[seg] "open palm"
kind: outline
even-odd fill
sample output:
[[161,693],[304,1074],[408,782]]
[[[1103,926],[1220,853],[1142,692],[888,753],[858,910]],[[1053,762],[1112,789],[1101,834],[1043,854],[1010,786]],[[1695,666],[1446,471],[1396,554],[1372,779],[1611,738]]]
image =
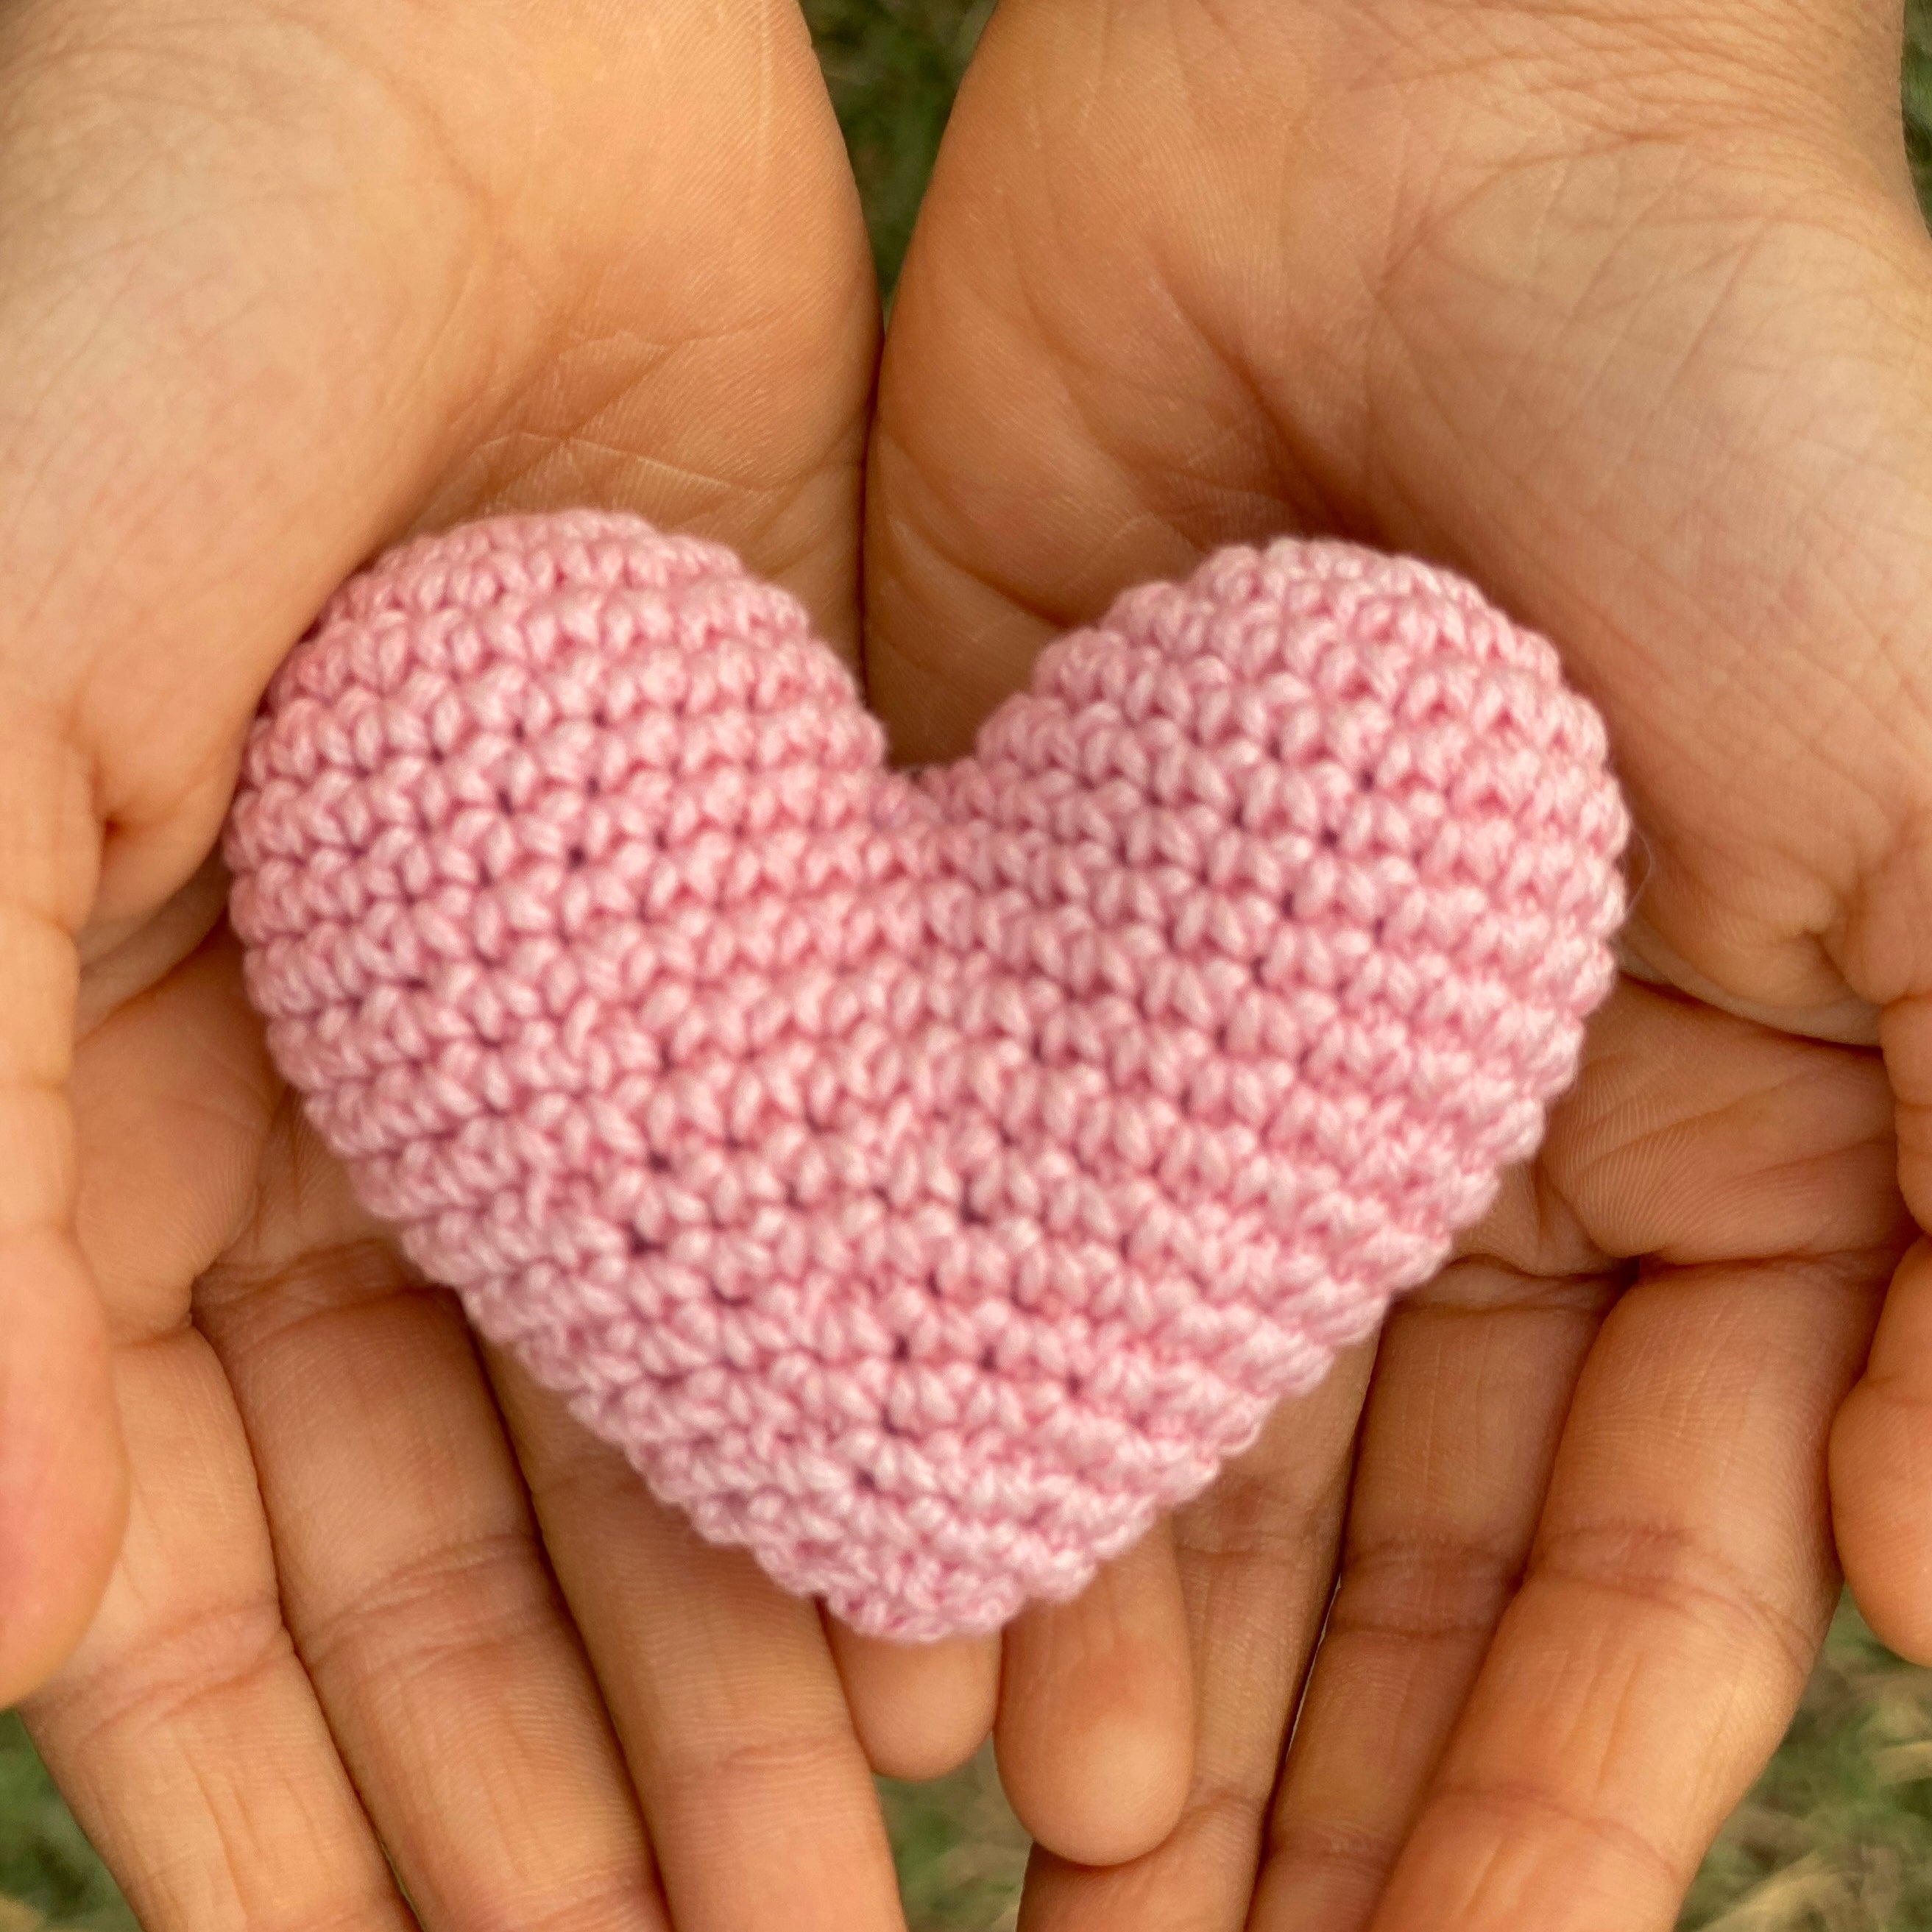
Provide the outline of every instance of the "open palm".
[[[16,9],[1,46],[14,258],[0,288],[10,475],[0,894],[21,934],[0,1025],[8,1144],[45,1145],[74,994],[62,927],[81,928],[76,1159],[0,1167],[14,1381],[0,1528],[15,1587],[0,1696],[41,1676],[85,1614],[112,1516],[106,1359],[134,1471],[133,1513],[104,1607],[33,1719],[50,1756],[149,1925],[890,1925],[896,1916],[867,1759],[935,1768],[970,1745],[996,1698],[1008,1784],[1044,1856],[1028,1906],[1036,1925],[1664,1924],[1710,1832],[1775,1741],[1834,1588],[1823,1444],[1909,1231],[1894,1186],[1893,1081],[1909,1100],[1925,675],[1909,654],[1924,602],[1930,328],[1888,22],[1006,0],[962,98],[896,314],[874,437],[866,585],[874,701],[906,752],[958,749],[1058,626],[1123,584],[1282,527],[1333,530],[1444,556],[1558,640],[1604,707],[1645,833],[1632,965],[1584,1080],[1466,1254],[1311,1401],[1086,1598],[991,1646],[907,1655],[832,1634],[742,1560],[700,1546],[502,1365],[481,1360],[452,1304],[411,1280],[280,1096],[240,997],[204,866],[241,730],[267,671],[332,582],[380,542],[486,506],[602,500],[734,543],[806,596],[836,642],[856,633],[854,532],[874,324],[849,179],[789,5],[697,1],[619,22],[596,8]],[[1914,1275],[1843,1426],[1840,1524],[1894,1640],[1924,1645],[1910,1328]]]
[[866,584],[872,691],[911,754],[946,754],[1048,636],[1140,575],[1183,570],[1214,544],[1290,529],[1326,530],[1446,559],[1559,640],[1572,675],[1604,708],[1640,829],[1630,968],[1539,1160],[1442,1278],[1394,1315],[1370,1362],[1278,1418],[1267,1444],[1137,1557],[1111,1603],[1037,1615],[1013,1636],[1001,1758],[1024,1816],[1052,1843],[1106,1797],[1104,1768],[1078,1793],[1054,1774],[1053,1666],[1090,1671],[1112,1629],[1186,1628],[1149,1654],[1192,1660],[1200,1729],[1182,1826],[1154,1855],[1103,1874],[1041,1858],[1023,1921],[1029,1928],[1667,1926],[1710,1837],[1778,1741],[1822,1636],[1838,1584],[1826,1496],[1834,1414],[1838,1538],[1868,1610],[1895,1643],[1928,1652],[1923,1268],[1914,1252],[1894,1286],[1870,1371],[1852,1400],[1886,1283],[1932,1195],[1921,1109],[1931,1097],[1931,664],[1919,645],[1932,580],[1932,270],[1899,138],[1895,14],[1624,3],[1570,10],[1388,0],[1348,8],[1202,0],[1158,7],[1007,0],[968,77],[896,304],[874,438]]

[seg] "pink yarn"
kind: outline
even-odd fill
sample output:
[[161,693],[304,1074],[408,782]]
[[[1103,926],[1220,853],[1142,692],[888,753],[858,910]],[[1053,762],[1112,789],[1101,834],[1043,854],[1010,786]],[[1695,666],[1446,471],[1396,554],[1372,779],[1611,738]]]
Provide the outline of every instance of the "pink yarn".
[[1574,1077],[1584,1016],[1610,987],[1626,820],[1595,712],[1562,684],[1556,653],[1443,571],[1328,541],[1222,550],[1183,586],[1148,584],[1051,650],[960,765],[908,778],[884,768],[882,732],[790,596],[748,578],[729,551],[611,514],[500,518],[406,545],[344,586],[274,679],[250,738],[226,842],[250,984],[278,1062],[373,1209],[398,1224],[408,1252],[713,1540],[748,1546],[774,1576],[867,1631],[909,1640],[992,1629],[1031,1598],[1064,1598],[1252,1438],[1273,1403],[1317,1382],[1336,1348],[1371,1332],[1392,1293],[1426,1279],[1541,1135],[1544,1106]]

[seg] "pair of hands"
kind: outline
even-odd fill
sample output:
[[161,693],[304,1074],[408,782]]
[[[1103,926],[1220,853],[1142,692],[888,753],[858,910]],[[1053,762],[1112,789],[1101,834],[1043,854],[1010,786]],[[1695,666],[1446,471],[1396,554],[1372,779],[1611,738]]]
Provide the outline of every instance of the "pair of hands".
[[[964,86],[898,298],[874,407],[877,308],[854,188],[794,0],[16,0],[0,22],[0,1676],[151,1932],[284,1928],[889,1929],[899,1916],[869,1774],[943,1769],[994,1727],[1014,1804],[1040,1841],[1023,1919],[1030,1932],[1664,1928],[1708,1840],[1781,1734],[1835,1597],[1835,1546],[1882,1635],[1932,1655],[1932,1272],[1906,1210],[1932,1208],[1932,268],[1899,140],[1892,0],[1004,0]],[[243,1000],[211,853],[256,695],[327,591],[385,542],[487,508],[589,501],[720,538],[807,600],[910,757],[952,754],[1050,634],[1222,542],[1323,529],[1443,558],[1549,634],[1607,716],[1642,835],[1630,966],[1542,1152],[1450,1268],[1199,1501],[1064,1608],[1030,1612],[1003,1642],[901,1652],[852,1638],[693,1537],[408,1272],[298,1124]]]

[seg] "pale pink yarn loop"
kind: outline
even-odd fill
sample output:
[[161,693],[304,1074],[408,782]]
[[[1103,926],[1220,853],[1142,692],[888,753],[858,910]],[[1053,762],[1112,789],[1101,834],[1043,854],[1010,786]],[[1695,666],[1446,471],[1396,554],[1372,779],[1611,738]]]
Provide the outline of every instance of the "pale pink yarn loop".
[[748,1546],[774,1576],[872,1633],[915,1640],[994,1628],[1031,1598],[1064,1598],[1250,1442],[1279,1399],[1305,1389],[1480,1216],[1576,1069],[1584,1018],[1610,987],[1627,822],[1596,712],[1563,683],[1554,651],[1446,572],[1328,541],[1221,551],[1184,585],[1148,584],[1050,650],[960,765],[908,777],[884,768],[883,734],[794,598],[747,577],[730,551],[611,514],[496,518],[403,546],[343,587],[274,680],[250,739],[226,843],[248,980],[277,1060],[372,1210],[396,1223],[409,1254],[713,1540]]

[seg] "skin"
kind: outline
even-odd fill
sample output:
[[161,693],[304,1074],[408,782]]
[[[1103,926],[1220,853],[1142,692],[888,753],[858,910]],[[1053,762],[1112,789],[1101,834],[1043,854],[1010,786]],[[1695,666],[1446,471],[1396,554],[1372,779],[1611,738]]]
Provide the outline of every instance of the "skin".
[[[1705,1844],[1780,1736],[1846,1568],[1882,1635],[1932,1658],[1931,1271],[1912,1238],[1932,1208],[1932,674],[1912,648],[1932,585],[1932,279],[1898,141],[1891,10],[1604,0],[1585,10],[1405,0],[1005,0],[967,81],[898,300],[867,447],[878,320],[855,196],[790,0],[472,0],[458,33],[430,0],[26,0],[0,28],[0,1676],[151,1932],[289,1927],[856,1928],[900,1922],[868,1772],[941,1769],[993,1727],[1014,1802],[1042,1843],[1023,1916],[1029,1931],[1666,1927]],[[328,589],[386,542],[488,508],[587,500],[721,537],[806,598],[910,756],[955,752],[1052,632],[1225,541],[1318,529],[1439,556],[1550,634],[1607,716],[1641,830],[1630,966],[1543,1150],[1449,1268],[1204,1496],[1064,1609],[1031,1612],[994,1645],[906,1652],[856,1640],[694,1539],[406,1270],[276,1087],[242,997],[211,850],[255,698]]]

